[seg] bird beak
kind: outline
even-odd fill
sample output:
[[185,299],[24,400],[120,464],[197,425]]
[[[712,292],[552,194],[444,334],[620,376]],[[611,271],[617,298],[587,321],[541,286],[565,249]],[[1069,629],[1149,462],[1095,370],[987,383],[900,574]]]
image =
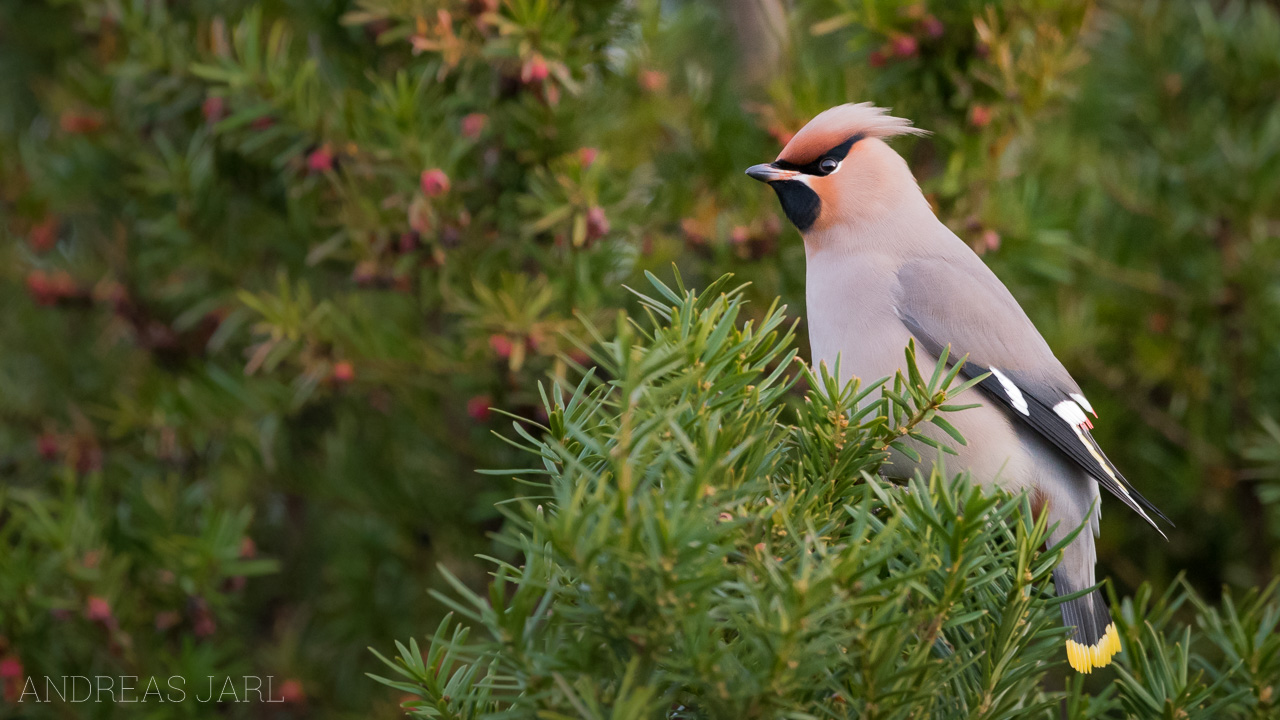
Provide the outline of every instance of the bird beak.
[[785,170],[777,167],[771,163],[754,165],[746,170],[746,174],[756,180],[767,183],[786,180],[793,178],[800,173],[793,170]]

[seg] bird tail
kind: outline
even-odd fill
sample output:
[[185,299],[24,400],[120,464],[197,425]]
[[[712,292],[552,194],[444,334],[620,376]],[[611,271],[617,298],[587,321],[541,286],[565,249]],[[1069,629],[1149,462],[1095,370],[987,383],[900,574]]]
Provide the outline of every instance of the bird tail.
[[[1076,671],[1087,674],[1093,670],[1110,664],[1112,657],[1122,649],[1119,634],[1110,616],[1109,609],[1100,591],[1096,589],[1084,595],[1061,603],[1064,625],[1074,628],[1074,633],[1066,641],[1066,649],[1069,663]],[[1072,594],[1083,588],[1074,587],[1063,569],[1058,568],[1053,575],[1056,592],[1060,596]]]

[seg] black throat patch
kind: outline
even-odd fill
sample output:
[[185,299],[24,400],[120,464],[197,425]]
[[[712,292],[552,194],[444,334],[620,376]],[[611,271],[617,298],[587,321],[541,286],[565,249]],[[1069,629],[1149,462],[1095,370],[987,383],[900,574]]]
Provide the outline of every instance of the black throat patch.
[[798,180],[782,180],[769,183],[776,193],[779,199],[783,210],[787,217],[796,227],[800,232],[805,232],[812,226],[819,216],[821,204],[819,196],[805,183]]

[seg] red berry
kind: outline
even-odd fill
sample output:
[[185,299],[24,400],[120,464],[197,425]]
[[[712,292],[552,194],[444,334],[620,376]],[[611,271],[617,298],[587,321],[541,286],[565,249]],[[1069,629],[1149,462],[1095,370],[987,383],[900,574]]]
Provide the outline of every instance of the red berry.
[[251,127],[255,130],[262,131],[270,128],[276,123],[272,117],[264,115],[254,119],[251,124]]
[[310,153],[307,158],[307,166],[309,171],[316,173],[327,171],[333,169],[334,156],[329,146],[327,144]]
[[401,233],[398,239],[397,246],[399,250],[402,254],[407,254],[413,252],[419,247],[420,237],[417,232],[412,231]]
[[51,295],[50,288],[49,277],[43,270],[34,270],[28,273],[26,280],[26,284],[29,294],[38,304],[45,305],[53,304],[55,298]]
[[206,98],[202,105],[202,114],[207,123],[213,124],[218,122],[226,116],[226,103],[225,99],[219,96],[211,96]]
[[480,113],[472,113],[465,116],[461,122],[461,131],[463,136],[469,139],[474,140],[479,139],[487,125],[488,121],[487,115]]
[[999,233],[992,229],[985,229],[981,236],[981,240],[985,251],[994,251],[999,249],[1001,241],[1001,237]]
[[60,444],[57,435],[50,433],[43,433],[37,439],[37,446],[40,456],[44,459],[49,461],[56,460],[59,454]]
[[918,43],[916,39],[909,35],[898,35],[891,40],[892,50],[894,55],[901,58],[907,58],[914,57],[918,52]]
[[471,397],[467,402],[466,406],[467,414],[474,420],[478,422],[486,422],[490,418],[491,412],[490,407],[493,401],[491,397],[486,395]]
[[524,62],[521,71],[521,80],[526,84],[534,84],[544,82],[547,78],[549,74],[549,67],[546,61],[541,54],[536,53]]
[[599,206],[592,206],[587,213],[587,238],[591,240],[599,239],[610,232],[610,224],[603,208]]
[[112,618],[112,614],[110,604],[104,598],[97,596],[90,596],[87,600],[86,605],[85,614],[88,619],[95,622],[108,623]]
[[975,127],[981,128],[986,126],[991,122],[992,116],[992,112],[990,108],[984,105],[976,104],[970,108],[969,117],[969,123]]
[[306,696],[302,685],[297,679],[288,679],[282,685],[280,689],[280,701],[290,704],[300,704],[305,702]]
[[505,359],[509,358],[513,349],[513,343],[507,336],[499,334],[491,334],[488,341],[491,349],[498,358]]
[[60,126],[63,131],[72,134],[86,134],[91,133],[101,128],[103,121],[97,116],[72,112],[66,112],[61,115],[60,120]]
[[882,48],[871,52],[868,59],[869,65],[874,68],[880,68],[885,66],[888,61],[888,54]]
[[428,197],[438,197],[448,192],[450,188],[450,183],[449,178],[445,172],[437,167],[423,171],[420,180],[421,191]]
[[332,371],[332,377],[335,382],[340,383],[348,383],[355,379],[355,369],[351,362],[343,360],[334,364]]
[[647,91],[652,92],[658,92],[666,88],[667,82],[667,77],[664,73],[654,70],[646,70],[640,73],[639,80],[640,86]]
[[29,294],[41,305],[51,305],[62,299],[73,297],[79,294],[79,287],[69,273],[65,271],[59,271],[52,273],[46,273],[40,270],[33,270],[27,275],[26,283]]
[[28,242],[34,252],[39,253],[47,252],[56,245],[59,226],[57,218],[50,216],[38,224],[32,227],[28,235]]
[[943,24],[935,15],[927,14],[920,23],[921,32],[928,37],[935,39],[941,38],[945,31]]
[[18,678],[23,676],[24,670],[22,663],[16,656],[7,656],[0,660],[0,679],[5,679]]
[[598,150],[593,147],[583,147],[578,150],[578,158],[580,166],[585,169],[594,164],[598,156]]
[[208,637],[216,633],[217,628],[217,624],[211,613],[206,609],[197,610],[196,618],[193,624],[193,632],[198,637]]

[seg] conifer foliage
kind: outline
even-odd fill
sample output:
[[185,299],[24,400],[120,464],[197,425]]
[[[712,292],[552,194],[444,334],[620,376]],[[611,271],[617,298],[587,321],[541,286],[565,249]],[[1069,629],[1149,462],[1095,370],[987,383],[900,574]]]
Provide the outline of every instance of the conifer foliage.
[[[411,696],[402,706],[422,718],[1030,718],[1171,717],[1263,716],[1280,673],[1270,634],[1280,617],[1274,584],[1219,612],[1181,585],[1154,603],[1147,586],[1119,614],[1127,651],[1118,658],[1119,684],[1093,698],[1076,676],[1062,693],[1045,690],[1045,675],[1063,666],[1066,635],[1049,580],[1063,543],[1045,548],[1045,522],[1034,523],[1026,498],[987,493],[939,473],[896,486],[875,476],[879,466],[905,437],[929,441],[917,428],[931,422],[953,433],[944,414],[965,411],[963,393],[975,383],[955,384],[963,363],[941,359],[929,378],[916,373],[841,387],[827,370],[797,363],[781,307],[773,306],[759,322],[741,322],[745,298],[726,276],[699,293],[651,279],[657,293],[641,297],[647,323],[620,318],[609,338],[596,331],[595,366],[574,389],[554,385],[544,393],[548,423],[515,422],[512,431],[531,466],[510,470],[527,490],[504,506],[509,522],[501,538],[518,560],[490,559],[493,579],[484,595],[454,579],[452,591],[435,595],[452,610],[425,649],[412,640],[376,679]],[[1190,599],[1211,635],[1223,657],[1213,666],[1191,650],[1191,628],[1168,628],[1173,611]],[[788,403],[792,369],[810,389],[800,403]],[[917,366],[913,347],[907,347],[906,367]]]

